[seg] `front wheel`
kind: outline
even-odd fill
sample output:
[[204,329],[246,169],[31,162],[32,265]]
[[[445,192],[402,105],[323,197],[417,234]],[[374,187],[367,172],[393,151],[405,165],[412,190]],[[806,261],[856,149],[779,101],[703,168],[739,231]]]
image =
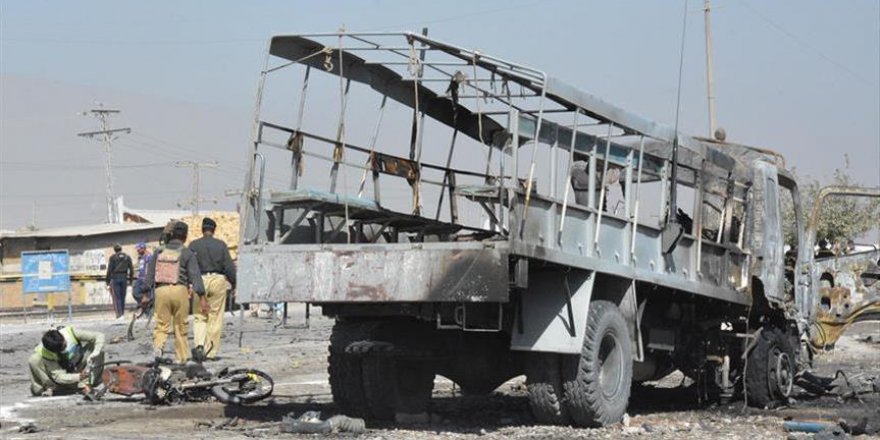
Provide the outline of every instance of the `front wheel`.
[[779,328],[773,327],[766,327],[761,333],[747,358],[745,385],[746,385],[746,398],[749,405],[757,407],[774,407],[786,401],[792,390],[797,365],[796,338]]
[[261,371],[252,369],[238,369],[230,371],[221,378],[230,378],[229,383],[214,386],[211,390],[213,395],[220,401],[224,403],[237,405],[252,403],[263,399],[271,395],[274,387],[274,383],[271,377],[267,374]]
[[615,304],[604,300],[591,302],[581,356],[564,356],[563,361],[563,386],[565,393],[565,402],[569,415],[576,425],[591,427],[606,426],[620,421],[625,413],[630,395],[633,369],[632,346],[627,324],[623,315]]

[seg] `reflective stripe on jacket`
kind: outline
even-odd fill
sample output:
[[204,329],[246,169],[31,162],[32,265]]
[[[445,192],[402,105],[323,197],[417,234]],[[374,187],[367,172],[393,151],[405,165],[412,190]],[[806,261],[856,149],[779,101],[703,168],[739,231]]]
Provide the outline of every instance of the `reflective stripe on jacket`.
[[[66,346],[63,352],[61,353],[66,361],[70,361],[82,350],[78,339],[72,327],[67,326],[58,329],[66,341]],[[35,351],[40,354],[43,359],[59,362],[60,361],[59,354],[53,352],[47,349],[41,343],[36,347]]]

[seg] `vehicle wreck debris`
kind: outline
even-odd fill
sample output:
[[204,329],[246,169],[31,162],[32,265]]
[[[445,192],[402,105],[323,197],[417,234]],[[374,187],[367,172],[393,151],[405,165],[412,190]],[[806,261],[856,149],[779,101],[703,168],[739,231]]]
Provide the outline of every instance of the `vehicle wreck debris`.
[[199,362],[190,361],[182,365],[174,364],[169,360],[157,358],[153,362],[138,364],[122,361],[105,363],[100,384],[89,397],[92,400],[99,400],[107,393],[129,396],[143,393],[145,401],[152,405],[160,405],[205,400],[213,397],[223,403],[237,405],[254,403],[271,396],[275,383],[266,373],[253,369],[224,369],[216,374],[211,373]]
[[[530,409],[539,423],[599,427],[620,422],[629,404],[631,384],[659,379],[678,369],[699,384],[705,399],[744,397],[751,406],[773,407],[788,401],[796,378],[853,323],[880,318],[880,296],[874,268],[880,258],[879,249],[827,257],[814,255],[817,203],[808,222],[794,177],[778,153],[721,140],[692,137],[636,115],[530,67],[415,33],[339,33],[273,36],[261,74],[242,202],[239,296],[245,302],[306,302],[336,320],[330,339],[328,373],[334,401],[349,415],[379,420],[426,411],[436,374],[449,378],[467,394],[488,394],[511,377],[526,374]],[[833,187],[821,195],[879,197],[880,190]],[[781,199],[790,197],[795,209],[793,224],[784,224]],[[786,255],[783,226],[797,231],[797,245]],[[309,105],[316,101],[340,103],[335,113]],[[267,178],[284,185],[267,190]],[[296,114],[272,110],[296,108]]]

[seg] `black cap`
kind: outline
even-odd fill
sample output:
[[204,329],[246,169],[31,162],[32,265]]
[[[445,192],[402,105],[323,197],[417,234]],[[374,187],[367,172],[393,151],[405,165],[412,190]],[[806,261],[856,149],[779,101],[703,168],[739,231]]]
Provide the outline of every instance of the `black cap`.
[[202,230],[212,230],[212,231],[216,229],[216,222],[212,219],[208,217],[205,217],[202,222]]
[[43,336],[41,341],[44,348],[54,353],[61,353],[66,347],[66,341],[63,336],[58,330],[53,329],[46,332]]
[[185,239],[188,232],[188,226],[185,222],[177,221],[173,226],[171,235],[176,238]]

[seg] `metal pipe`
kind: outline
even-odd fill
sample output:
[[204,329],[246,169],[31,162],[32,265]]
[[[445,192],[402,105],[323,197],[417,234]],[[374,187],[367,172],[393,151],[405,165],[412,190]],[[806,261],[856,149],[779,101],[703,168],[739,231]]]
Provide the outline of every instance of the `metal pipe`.
[[594,234],[593,248],[598,251],[598,240],[601,227],[601,222],[604,212],[605,190],[610,152],[611,138],[611,133],[615,124],[611,123],[608,128],[608,136],[606,142],[606,148],[603,160],[603,170],[600,185],[600,195],[596,224]]

